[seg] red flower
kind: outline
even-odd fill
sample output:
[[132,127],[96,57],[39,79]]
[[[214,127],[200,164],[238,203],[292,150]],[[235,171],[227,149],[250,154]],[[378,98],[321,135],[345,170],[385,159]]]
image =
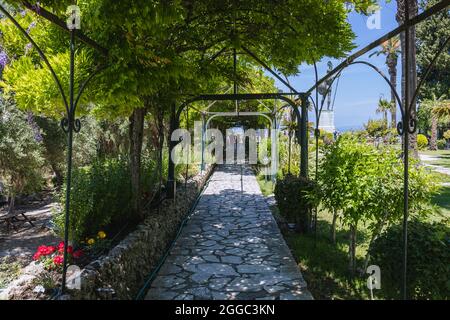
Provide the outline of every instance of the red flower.
[[55,252],[56,250],[56,248],[52,246],[39,246],[37,252],[38,253],[42,256],[46,256],[51,254]]
[[48,246],[47,249],[47,253],[50,254],[54,253],[56,251],[56,247],[52,246]]
[[41,255],[41,253],[37,252],[33,255],[33,260],[36,261],[40,259]]
[[47,247],[43,245],[42,245],[38,247],[37,252],[41,253],[41,254],[45,252]]
[[85,253],[81,250],[77,250],[73,252],[73,256],[76,260],[77,259],[83,256],[84,254]]
[[[67,252],[68,254],[72,254],[73,252],[73,247],[69,245],[67,248]],[[62,247],[58,246],[58,252],[62,254],[63,252],[64,254],[64,245],[63,243]]]
[[57,257],[56,255],[53,259],[53,261],[56,265],[60,265],[62,264],[64,260],[63,256],[59,255]]

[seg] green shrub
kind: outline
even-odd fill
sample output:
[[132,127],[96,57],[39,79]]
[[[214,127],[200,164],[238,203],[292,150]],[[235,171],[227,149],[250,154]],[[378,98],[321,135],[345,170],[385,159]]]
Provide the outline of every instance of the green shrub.
[[280,213],[291,223],[296,223],[297,232],[307,232],[310,226],[311,220],[311,212],[313,204],[311,194],[315,189],[315,183],[308,179],[291,175],[286,175],[285,178],[278,181],[275,187],[275,196]]
[[424,150],[428,145],[428,140],[426,136],[422,134],[418,134],[417,137],[417,143],[419,150]]
[[[443,223],[435,224],[418,221],[420,220],[413,220],[409,223],[408,230],[408,255],[407,286],[408,298],[415,299],[446,299],[450,298],[450,289],[449,285],[450,273],[450,247],[449,243],[450,237],[450,228]],[[391,226],[378,239],[374,241],[372,249],[372,263],[381,267],[381,288],[386,297],[395,299],[400,297],[400,289],[402,285],[402,258],[403,260],[402,224]]]
[[[72,184],[70,216],[70,239],[76,243],[80,243],[89,237],[95,236],[99,230],[106,230],[109,234],[117,232],[127,223],[139,222],[139,217],[131,214],[131,187],[129,159],[125,156],[111,159],[98,159],[89,166],[74,169],[72,175]],[[141,182],[144,202],[150,200],[152,193],[157,190],[156,186],[159,181],[159,172],[155,154],[145,153],[142,158],[141,173]],[[55,219],[58,231],[62,236],[64,229],[64,212],[60,212]],[[167,167],[168,155],[164,153],[163,162],[163,177],[167,176]],[[63,209],[65,202],[65,184],[59,195]]]
[[449,140],[450,140],[450,130],[447,130],[443,135],[444,139]]
[[[74,169],[73,173],[70,212],[70,239],[76,243],[83,241],[88,237],[97,234],[98,231],[123,224],[128,221],[138,219],[130,216],[130,204],[131,194],[130,175],[128,161],[125,157],[94,162],[91,166]],[[64,230],[64,213],[60,213],[55,220],[61,234]],[[65,188],[62,189],[60,196],[63,209],[64,208],[65,198]]]
[[369,136],[373,138],[377,138],[385,136],[388,132],[389,129],[388,129],[386,121],[385,121],[381,119],[379,120],[375,120],[369,119],[367,123],[367,124],[364,125],[365,130]]
[[445,139],[441,139],[437,141],[437,148],[440,150],[444,150],[446,146],[447,143]]

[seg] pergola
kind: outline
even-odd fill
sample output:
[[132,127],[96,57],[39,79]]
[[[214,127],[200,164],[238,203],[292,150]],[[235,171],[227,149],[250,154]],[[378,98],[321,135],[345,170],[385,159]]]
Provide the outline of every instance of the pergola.
[[[405,46],[406,63],[405,70],[410,70],[412,61],[409,53],[413,44],[409,43],[409,35],[414,26],[449,6],[450,0],[443,0],[414,17],[410,18],[410,4],[405,0],[405,19],[404,23],[348,57],[338,66],[319,79],[316,66],[316,83],[308,90],[302,93],[296,90],[248,49],[242,45],[244,52],[285,85],[293,92],[285,93],[238,93],[236,82],[232,93],[199,95],[194,97],[188,96],[180,106],[173,106],[171,111],[170,134],[179,127],[180,117],[183,111],[195,101],[243,101],[276,99],[283,100],[287,104],[278,110],[273,110],[270,114],[273,118],[282,108],[291,107],[296,114],[298,138],[301,146],[300,172],[305,178],[308,174],[308,163],[307,115],[309,103],[313,104],[316,122],[315,135],[317,145],[320,132],[318,128],[324,101],[319,102],[318,93],[318,87],[327,81],[332,81],[327,90],[329,91],[333,83],[346,68],[356,64],[362,64],[371,68],[381,76],[395,93],[397,103],[401,111],[401,119],[397,125],[398,132],[403,138],[404,188],[403,237],[403,260],[402,273],[403,285],[402,290],[404,299],[406,296],[407,272],[407,257],[408,239],[407,234],[409,210],[409,177],[408,173],[409,163],[409,136],[415,133],[417,128],[416,116],[412,111],[419,91],[425,79],[442,53],[449,44],[450,38],[446,39],[443,45],[435,54],[412,96],[410,95],[412,83],[410,73],[406,72],[404,103],[396,89],[385,75],[373,65],[368,62],[356,60],[384,42],[404,32],[406,41]],[[64,291],[66,281],[69,216],[71,185],[73,132],[79,132],[81,126],[80,121],[76,117],[76,108],[81,95],[93,77],[108,66],[103,66],[92,73],[81,86],[76,96],[74,90],[74,78],[75,42],[80,41],[95,49],[103,55],[108,55],[108,50],[78,30],[75,23],[69,25],[52,13],[37,5],[32,5],[25,1],[21,1],[25,7],[58,26],[68,32],[70,36],[70,70],[69,97],[67,98],[62,87],[61,83],[44,53],[30,36],[4,7],[0,5],[0,10],[32,44],[50,71],[60,92],[66,108],[66,116],[61,122],[62,129],[67,133],[68,140],[66,201],[65,212],[64,261],[63,270],[62,291]],[[174,180],[175,164],[169,159],[168,184],[168,197],[174,197]],[[223,47],[213,58],[213,60],[228,49]],[[178,142],[170,141],[169,150],[173,149]],[[236,52],[234,48],[234,64],[236,72]],[[316,95],[315,99],[311,96],[316,89]],[[206,110],[199,110],[202,114],[206,114]],[[318,156],[316,147],[316,162]],[[290,96],[297,97],[292,100]]]

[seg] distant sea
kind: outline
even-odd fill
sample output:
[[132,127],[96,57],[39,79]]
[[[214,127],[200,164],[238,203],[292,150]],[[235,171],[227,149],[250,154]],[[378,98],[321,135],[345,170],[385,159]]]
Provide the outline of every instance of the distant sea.
[[361,124],[360,126],[356,125],[350,125],[348,126],[338,126],[336,127],[338,132],[342,132],[353,131],[363,130],[364,128]]

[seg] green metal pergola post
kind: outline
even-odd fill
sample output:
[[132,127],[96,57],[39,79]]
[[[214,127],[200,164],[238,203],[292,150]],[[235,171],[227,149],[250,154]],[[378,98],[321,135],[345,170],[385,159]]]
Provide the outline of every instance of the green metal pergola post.
[[309,104],[307,96],[303,95],[301,102],[301,119],[299,129],[301,150],[300,159],[300,176],[308,179],[308,132],[307,134],[308,128],[308,104]]

